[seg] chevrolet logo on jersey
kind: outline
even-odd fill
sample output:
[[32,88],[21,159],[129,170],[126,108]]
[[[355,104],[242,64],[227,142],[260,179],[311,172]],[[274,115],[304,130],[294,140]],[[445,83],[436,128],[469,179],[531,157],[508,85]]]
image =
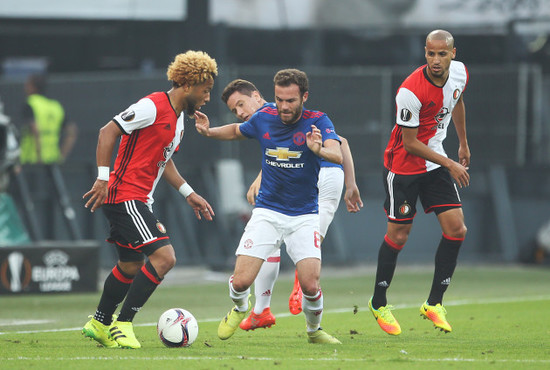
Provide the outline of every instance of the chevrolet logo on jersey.
[[289,161],[290,158],[300,158],[303,152],[299,151],[291,151],[287,148],[278,147],[275,149],[266,148],[266,155],[272,157],[276,158],[277,160],[284,161]]
[[266,156],[275,158],[277,160],[271,160],[266,158],[265,163],[273,167],[283,168],[290,169],[295,169],[304,168],[304,163],[289,163],[290,158],[297,159],[301,157],[302,153],[301,151],[292,151],[287,148],[277,147],[276,149],[266,148]]

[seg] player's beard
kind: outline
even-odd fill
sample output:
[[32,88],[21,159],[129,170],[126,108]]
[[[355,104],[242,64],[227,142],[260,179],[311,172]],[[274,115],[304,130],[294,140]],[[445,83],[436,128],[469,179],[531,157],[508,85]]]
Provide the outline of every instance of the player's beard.
[[[300,105],[294,112],[292,116],[289,120],[284,120],[281,115],[282,111],[277,106],[278,113],[281,120],[284,124],[292,124],[296,122],[300,117],[302,113],[303,108],[303,104],[300,104]],[[291,113],[289,112],[284,112],[287,113]]]
[[189,116],[193,116],[196,110],[197,103],[198,103],[196,99],[191,95],[189,95],[186,99],[186,112]]

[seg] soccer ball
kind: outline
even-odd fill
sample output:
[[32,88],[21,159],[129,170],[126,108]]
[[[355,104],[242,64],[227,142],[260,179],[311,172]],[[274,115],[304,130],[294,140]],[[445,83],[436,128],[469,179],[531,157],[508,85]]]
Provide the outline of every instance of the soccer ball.
[[180,308],[173,308],[166,311],[161,315],[157,324],[157,332],[162,343],[168,347],[189,347],[196,339],[198,335],[198,323],[194,316],[187,310]]

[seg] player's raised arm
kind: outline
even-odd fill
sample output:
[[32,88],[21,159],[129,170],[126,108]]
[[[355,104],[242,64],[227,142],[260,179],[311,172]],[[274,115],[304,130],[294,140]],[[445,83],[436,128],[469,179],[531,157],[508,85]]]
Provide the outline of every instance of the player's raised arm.
[[317,155],[322,158],[330,162],[338,164],[343,164],[343,159],[340,144],[337,140],[332,139],[328,139],[323,142],[321,133],[318,127],[314,125],[311,125],[311,131],[306,134],[306,138],[308,147]]
[[239,126],[241,125],[238,123],[234,123],[216,127],[211,127],[207,115],[201,112],[196,111],[194,115],[195,119],[195,125],[196,129],[201,135],[212,138],[220,140],[232,140],[243,139],[245,138],[240,131]]

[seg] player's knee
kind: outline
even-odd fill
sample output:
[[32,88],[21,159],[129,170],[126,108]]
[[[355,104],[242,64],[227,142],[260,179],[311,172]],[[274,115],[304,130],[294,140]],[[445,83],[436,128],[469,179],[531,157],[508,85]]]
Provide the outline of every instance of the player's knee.
[[316,295],[320,288],[320,285],[318,281],[307,281],[301,284],[300,283],[303,294],[307,295],[308,296],[312,296]]
[[409,232],[405,230],[397,230],[395,231],[387,234],[388,238],[395,244],[400,246],[404,246],[408,240]]
[[247,290],[250,286],[251,285],[244,282],[237,281],[235,282],[234,280],[233,285],[233,289],[237,292],[243,292]]
[[159,276],[163,276],[168,272],[175,266],[176,262],[176,258],[175,253],[171,245],[169,245],[158,249],[154,253],[149,256],[149,259],[155,268]]
[[138,273],[145,263],[145,261],[141,261],[123,262],[119,261],[118,264],[119,268],[126,274],[130,276],[134,276]]
[[467,229],[466,225],[462,224],[458,231],[458,238],[464,239],[467,233]]
[[249,288],[252,284],[252,281],[251,281],[245,277],[238,276],[234,276],[232,284],[233,288],[236,292],[243,292]]
[[160,262],[158,269],[162,275],[164,275],[174,267],[176,263],[176,257],[173,255],[168,255],[163,258]]
[[175,255],[172,255],[167,258],[165,262],[165,265],[168,270],[170,270],[175,266],[177,261]]
[[450,236],[454,238],[460,239],[464,239],[467,233],[467,227],[462,223],[460,224],[458,224],[451,229],[448,234]]
[[175,256],[171,255],[165,255],[159,258],[158,257],[153,260],[150,259],[151,263],[159,277],[163,278],[175,265],[176,264],[176,260]]

